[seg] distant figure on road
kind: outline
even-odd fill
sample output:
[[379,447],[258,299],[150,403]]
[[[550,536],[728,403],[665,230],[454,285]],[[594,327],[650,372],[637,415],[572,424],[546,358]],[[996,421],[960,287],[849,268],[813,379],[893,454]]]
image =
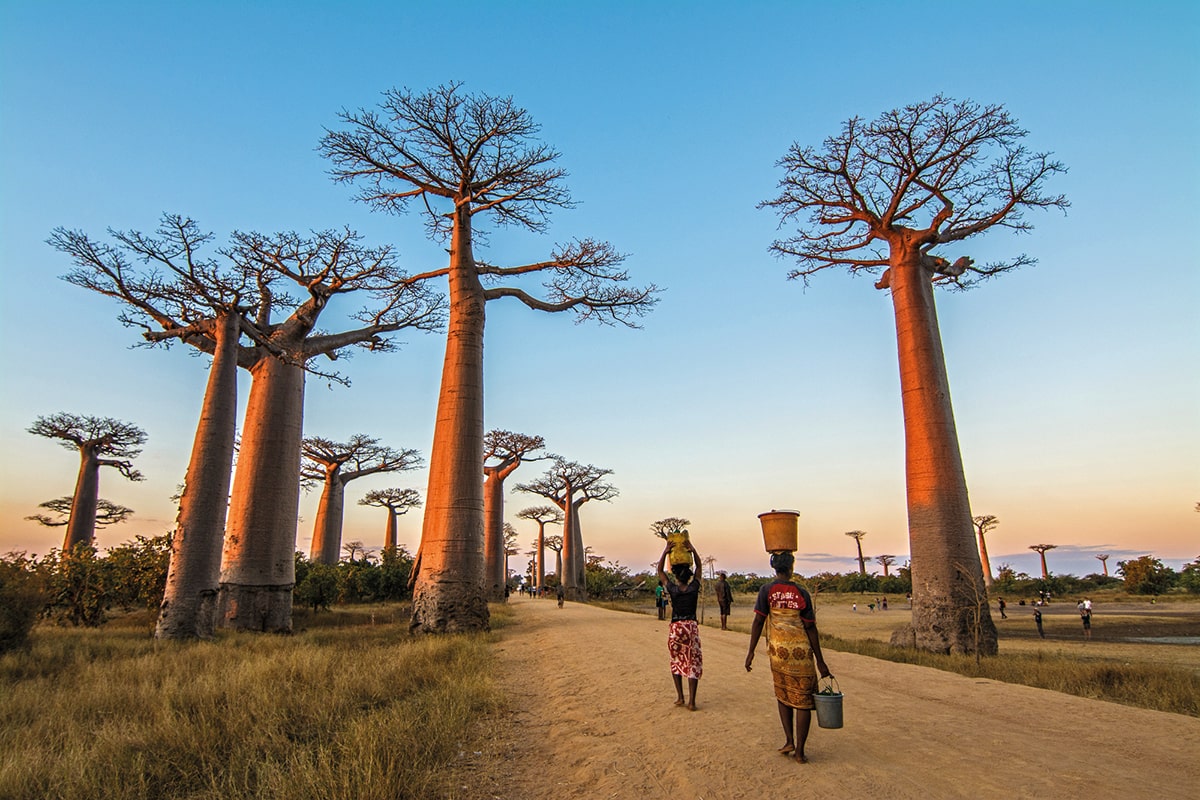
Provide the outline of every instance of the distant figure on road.
[[661,579],[655,589],[655,599],[657,614],[659,620],[665,620],[665,615],[666,601],[664,584]]
[[831,677],[822,655],[812,599],[808,592],[792,580],[794,557],[791,552],[782,551],[771,554],[770,563],[776,574],[774,580],[761,588],[756,601],[748,653],[745,662],[746,671],[751,671],[756,647],[764,628],[768,623],[768,649],[779,715],[786,737],[779,753],[793,756],[798,763],[806,763],[805,746],[810,728],[818,670],[821,677]]
[[1043,627],[1042,611],[1039,608],[1035,607],[1033,611],[1033,615],[1039,636],[1045,638]]
[[701,567],[701,558],[689,539],[682,544],[692,553],[694,568],[687,564],[673,564],[671,568],[675,581],[670,580],[664,571],[664,565],[671,550],[671,543],[664,549],[657,567],[658,579],[663,582],[671,599],[672,614],[669,627],[668,644],[672,677],[677,694],[676,706],[684,706],[683,679],[687,677],[688,687],[687,709],[696,711],[696,694],[698,682],[702,675],[702,653],[696,611],[701,586],[699,575]]
[[1006,601],[1001,597],[998,602],[999,609],[1002,620],[1007,618],[1006,611]]
[[565,595],[563,586],[560,582],[558,586],[556,592],[557,604],[560,609],[563,608],[564,604]]
[[1086,603],[1081,601],[1079,605],[1079,609],[1084,632],[1084,639],[1091,639],[1091,619],[1092,611],[1090,605],[1090,600]]
[[721,630],[727,630],[727,619],[730,613],[733,596],[731,589],[726,579],[726,572],[722,571],[718,573],[718,581],[716,585],[716,597],[719,608],[721,620]]

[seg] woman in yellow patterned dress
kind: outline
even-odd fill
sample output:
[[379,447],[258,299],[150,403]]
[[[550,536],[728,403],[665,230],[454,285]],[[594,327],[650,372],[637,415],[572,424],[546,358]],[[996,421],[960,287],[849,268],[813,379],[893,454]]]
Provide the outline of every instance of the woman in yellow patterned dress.
[[806,763],[805,746],[810,727],[818,670],[822,678],[831,676],[821,652],[812,599],[808,592],[792,580],[794,557],[789,551],[772,553],[771,564],[776,573],[774,580],[761,588],[757,599],[745,669],[751,670],[757,644],[765,626],[768,634],[768,649],[778,709],[787,740],[778,752],[793,756],[797,762]]

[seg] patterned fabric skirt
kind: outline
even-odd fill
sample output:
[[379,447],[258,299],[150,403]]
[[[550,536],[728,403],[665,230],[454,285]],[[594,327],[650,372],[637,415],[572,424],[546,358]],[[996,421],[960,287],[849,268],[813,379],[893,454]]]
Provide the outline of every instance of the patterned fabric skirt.
[[702,655],[698,624],[696,620],[671,621],[669,628],[668,645],[670,656],[671,673],[690,679],[700,679],[702,674]]
[[780,702],[795,709],[814,709],[813,695],[818,681],[811,649],[802,627],[774,624],[769,631],[769,651],[776,699]]

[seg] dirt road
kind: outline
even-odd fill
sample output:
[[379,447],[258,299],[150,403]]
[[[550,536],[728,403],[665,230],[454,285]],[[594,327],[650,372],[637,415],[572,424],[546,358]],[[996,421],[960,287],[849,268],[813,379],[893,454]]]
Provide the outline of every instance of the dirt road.
[[711,800],[776,795],[835,798],[1192,798],[1200,784],[1200,720],[830,651],[825,656],[844,693],[845,728],[827,731],[814,725],[807,747],[810,763],[802,766],[775,753],[783,739],[764,650],[751,674],[743,666],[748,639],[745,633],[702,628],[704,672],[695,713],[675,706],[666,653],[667,623],[649,617],[570,603],[560,611],[552,600],[512,599],[516,621],[499,632],[502,680],[513,710],[479,765],[478,781],[465,796],[511,800],[668,797]]

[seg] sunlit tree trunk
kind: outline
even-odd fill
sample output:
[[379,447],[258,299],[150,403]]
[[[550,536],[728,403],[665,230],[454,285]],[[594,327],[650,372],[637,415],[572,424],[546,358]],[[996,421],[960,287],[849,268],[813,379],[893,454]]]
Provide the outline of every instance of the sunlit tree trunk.
[[935,307],[930,273],[921,264],[918,250],[894,246],[890,264],[891,288],[896,324],[906,446],[906,470],[913,592],[913,634],[917,648],[936,651],[973,652],[976,634],[972,627],[980,613],[979,650],[986,655],[997,651],[996,632],[986,605],[979,610],[977,600],[985,593],[956,430]]
[[503,477],[497,472],[489,472],[484,481],[484,535],[485,585],[489,599],[493,601],[502,600],[505,580],[504,569],[503,490]]
[[536,555],[536,581],[535,585],[538,590],[543,589],[545,582],[545,557],[544,559],[545,545],[544,522],[539,521],[539,531],[537,540]]
[[215,347],[202,408],[188,467],[175,530],[171,542],[172,548],[165,591],[155,632],[156,639],[210,638],[216,622],[216,603],[223,540],[236,435],[239,318],[234,312],[217,316],[214,326]]
[[567,483],[563,498],[558,504],[564,515],[563,523],[562,546],[557,574],[564,591],[565,598],[569,600],[578,600],[578,589],[577,574],[575,569],[576,549],[574,534],[574,521],[577,511],[577,507],[573,501],[573,488]]
[[446,348],[429,469],[429,481],[422,530],[420,571],[414,585],[412,629],[423,632],[449,632],[488,629],[490,617],[484,592],[483,499],[483,352],[485,297],[472,257],[470,217],[466,208],[457,208],[451,244],[449,279],[450,308]]
[[576,595],[574,599],[581,601],[586,601],[588,597],[586,582],[586,550],[583,542],[580,521],[580,506],[589,499],[585,497],[572,502],[571,527],[571,537],[573,545],[573,563],[571,567],[574,577],[573,579],[576,587]]
[[63,554],[69,553],[77,545],[92,545],[94,540],[97,510],[99,499],[99,481],[100,459],[96,446],[89,443],[80,447],[80,467],[63,544]]
[[388,515],[386,525],[384,545],[385,550],[397,548],[398,515],[394,507],[387,506]]
[[218,623],[224,627],[269,632],[291,631],[292,590],[295,577],[295,551],[299,498],[299,479],[305,373],[301,367],[267,356],[251,369],[253,380],[246,412],[242,444],[234,480],[219,586]]
[[980,558],[985,584],[989,589],[992,587],[993,581],[986,545],[984,532],[977,531],[978,537]]
[[310,560],[320,564],[335,565],[340,559],[344,511],[345,483],[337,473],[328,476],[324,484],[317,512],[310,552]]

